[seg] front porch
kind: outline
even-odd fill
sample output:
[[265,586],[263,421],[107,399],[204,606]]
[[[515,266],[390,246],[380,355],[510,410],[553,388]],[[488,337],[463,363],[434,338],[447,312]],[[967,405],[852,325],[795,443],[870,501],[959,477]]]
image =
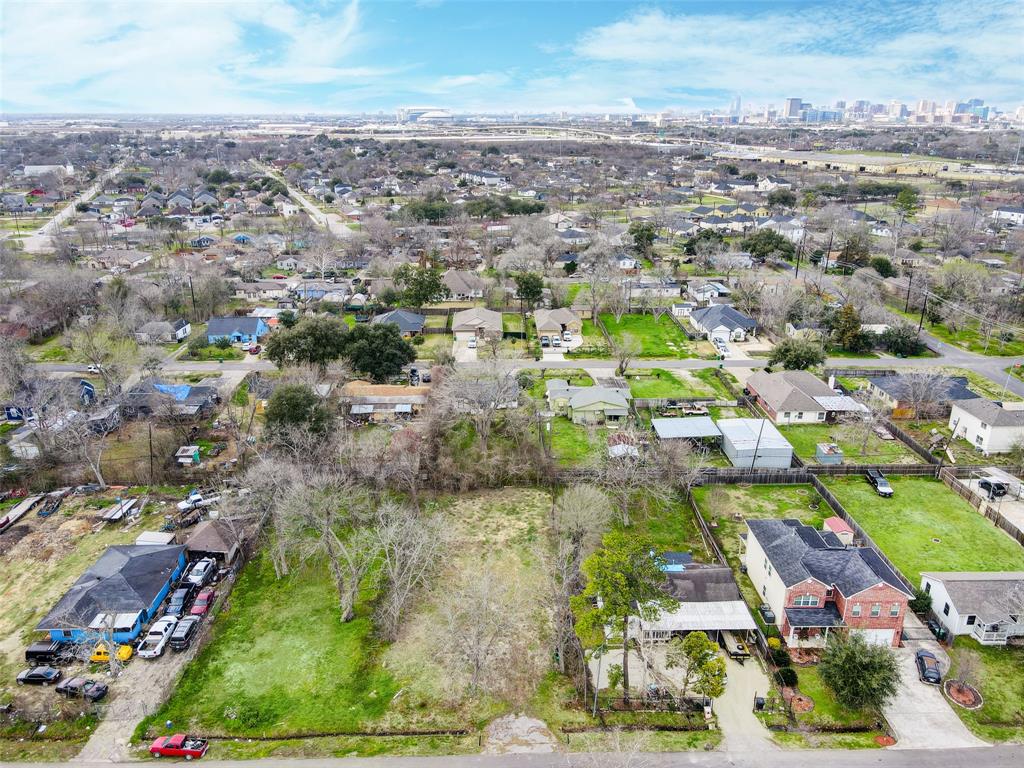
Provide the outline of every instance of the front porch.
[[786,617],[783,627],[783,635],[786,645],[792,648],[825,648],[830,634],[845,628],[845,624],[834,603],[828,603],[822,607],[801,607],[784,609]]

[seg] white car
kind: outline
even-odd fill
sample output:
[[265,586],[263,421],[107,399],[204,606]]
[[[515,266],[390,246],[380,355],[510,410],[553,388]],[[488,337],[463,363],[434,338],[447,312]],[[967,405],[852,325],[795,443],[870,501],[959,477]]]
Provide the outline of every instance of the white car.
[[206,586],[212,578],[216,570],[216,562],[211,558],[203,558],[195,563],[189,571],[186,580],[187,582],[202,587]]
[[87,373],[98,374],[100,371],[100,367],[94,364],[90,364],[87,368]]
[[472,338],[468,340],[467,345],[468,349],[476,349],[477,347],[477,340],[476,338]]
[[252,346],[252,342],[244,342],[241,346],[241,350],[244,351],[249,351]]
[[205,497],[198,491],[194,491],[185,499],[177,504],[177,509],[182,512],[186,512],[195,509],[211,506],[220,500],[220,495]]
[[562,337],[565,342],[571,342],[573,338],[571,331],[567,330],[563,332]]
[[556,335],[551,338],[551,343],[553,347],[561,347],[561,340],[559,336]]
[[162,655],[166,645],[178,622],[177,618],[170,616],[164,616],[154,623],[145,637],[139,644],[137,648],[137,655],[142,658],[156,658]]

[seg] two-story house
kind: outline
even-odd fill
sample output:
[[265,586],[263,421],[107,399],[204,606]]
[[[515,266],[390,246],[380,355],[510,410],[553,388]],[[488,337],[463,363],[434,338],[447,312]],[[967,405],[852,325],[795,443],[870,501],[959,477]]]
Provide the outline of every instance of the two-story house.
[[824,647],[830,634],[837,632],[858,632],[870,643],[895,647],[899,644],[908,602],[913,595],[893,570],[872,549],[846,545],[839,535],[849,533],[841,519],[836,523],[841,530],[835,531],[827,524],[822,532],[793,519],[778,520],[748,520],[744,564],[761,600],[770,606],[775,615],[775,623],[787,645],[795,647]]

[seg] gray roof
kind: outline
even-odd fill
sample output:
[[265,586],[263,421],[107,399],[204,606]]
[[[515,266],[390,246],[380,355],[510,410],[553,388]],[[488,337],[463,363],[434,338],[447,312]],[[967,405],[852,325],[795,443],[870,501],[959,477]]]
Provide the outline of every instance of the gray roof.
[[709,416],[695,416],[693,417],[665,418],[654,418],[651,423],[658,437],[662,439],[720,437],[722,433]]
[[994,623],[1005,620],[1011,613],[1023,613],[1019,605],[1015,606],[1011,598],[1016,594],[1024,594],[1024,571],[1010,572],[925,572],[921,574],[922,580],[928,579],[942,583],[954,606],[959,614],[976,614],[983,623]]
[[[968,378],[960,376],[942,377],[938,380],[934,389],[936,400],[953,400],[960,401],[978,398],[978,394],[968,389]],[[891,375],[887,376],[869,377],[870,384],[900,402],[905,398],[907,391],[907,382],[904,375]]]
[[821,607],[786,607],[785,611],[789,625],[795,628],[808,627],[816,628],[840,626],[843,622],[835,603],[831,602]]
[[425,317],[407,310],[400,309],[397,309],[375,316],[371,322],[374,324],[384,324],[389,323],[396,324],[402,333],[409,332],[418,332],[422,331],[425,321]]
[[149,545],[120,545],[109,547],[98,559],[72,586],[37,626],[37,630],[84,628],[100,613],[134,613],[149,608],[171,577],[186,547],[178,545],[159,546]]
[[746,383],[748,389],[756,394],[769,406],[777,412],[788,411],[805,411],[812,412],[825,409],[815,398],[822,396],[835,396],[836,394],[826,383],[806,371],[786,371],[771,373],[760,371],[750,376]]
[[452,318],[452,331],[460,331],[474,330],[480,328],[487,332],[502,333],[503,329],[502,317],[500,313],[480,307],[474,307],[455,313]]
[[731,330],[741,329],[750,330],[756,327],[755,321],[729,305],[713,305],[706,308],[693,311],[690,316],[704,328],[710,329],[720,326],[724,326]]
[[681,571],[670,571],[665,573],[667,582],[665,590],[668,594],[682,602],[722,602],[743,600],[733,576],[731,568],[727,566],[690,563]]
[[991,401],[981,397],[957,402],[956,407],[979,419],[983,422],[996,427],[1024,427],[1024,410],[1010,409],[1005,408],[1001,403]]
[[579,317],[571,309],[563,308],[549,309],[536,309],[534,312],[534,319],[536,327],[538,331],[561,331],[563,327],[579,322]]
[[571,396],[569,402],[569,408],[576,409],[599,403],[606,403],[616,410],[628,410],[627,400],[618,390],[596,386],[582,387]]
[[780,520],[747,520],[750,532],[757,540],[785,585],[789,587],[811,578],[838,589],[844,596],[848,597],[882,583],[909,595],[908,591],[894,571],[871,549],[860,547],[831,547],[816,529],[792,519]]

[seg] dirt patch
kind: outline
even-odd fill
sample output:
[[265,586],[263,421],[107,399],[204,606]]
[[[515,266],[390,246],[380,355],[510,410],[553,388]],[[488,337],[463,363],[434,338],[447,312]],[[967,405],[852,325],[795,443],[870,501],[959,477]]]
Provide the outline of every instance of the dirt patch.
[[973,710],[979,709],[983,704],[983,698],[978,690],[970,685],[959,681],[947,680],[943,686],[944,691],[947,697],[957,705],[966,709]]
[[789,687],[782,687],[782,693],[783,699],[790,705],[794,713],[805,713],[814,710],[814,703],[813,699],[793,688]]
[[876,736],[874,740],[879,746],[883,747],[887,747],[895,745],[897,740],[892,736],[883,734]]
[[483,750],[484,754],[539,754],[556,752],[558,745],[555,737],[542,721],[520,714],[510,714],[493,720],[485,729],[486,742]]
[[801,666],[820,663],[822,653],[820,649],[800,648],[790,648],[789,651],[793,664]]

